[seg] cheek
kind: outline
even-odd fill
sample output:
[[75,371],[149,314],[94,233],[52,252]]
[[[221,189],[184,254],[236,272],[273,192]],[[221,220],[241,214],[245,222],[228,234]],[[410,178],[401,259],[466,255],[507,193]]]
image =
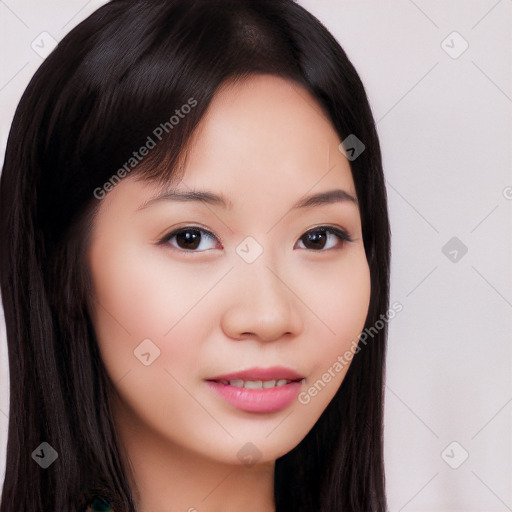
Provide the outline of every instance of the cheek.
[[351,253],[339,263],[339,267],[326,269],[325,274],[317,273],[315,292],[308,295],[308,305],[319,318],[310,324],[316,326],[311,335],[306,337],[310,340],[310,346],[304,347],[310,361],[312,372],[306,383],[305,392],[299,398],[300,403],[307,406],[309,413],[318,418],[339,388],[352,361],[352,358],[357,347],[358,338],[364,327],[368,311],[371,290],[370,272],[363,248]]
[[367,316],[371,292],[371,285],[369,268],[363,251],[352,265],[347,266],[339,276],[338,281],[334,281],[333,286],[337,288],[332,292],[332,300],[327,303],[326,313],[328,318],[336,334],[339,338],[343,345],[357,337],[363,329]]
[[[151,425],[163,431],[172,423],[175,429],[188,428],[182,417],[171,411],[186,410],[188,421],[204,421],[204,412],[191,398],[186,389],[186,383],[196,365],[201,343],[208,339],[207,330],[211,324],[207,318],[207,310],[201,307],[201,299],[219,277],[210,275],[206,283],[197,272],[192,273],[179,265],[171,265],[165,252],[141,247],[111,243],[103,246],[98,245],[93,248],[90,259],[96,301],[92,316],[102,360],[122,402],[127,407],[122,414],[131,411],[128,421],[144,425]],[[204,321],[196,322],[199,310]]]
[[[211,284],[205,283],[186,272],[180,266],[170,265],[164,251],[133,244],[110,243],[103,245],[97,244],[90,253],[90,261],[95,297],[92,318],[103,359],[113,377],[119,377],[129,369],[145,366],[135,357],[143,340],[151,354],[151,360],[157,354],[154,365],[163,367],[194,356],[194,341],[190,334],[182,332],[189,315],[194,315],[194,307]],[[201,325],[196,325],[195,329],[201,329]]]
[[149,265],[141,256],[141,251],[132,246],[122,246],[112,247],[111,245],[97,248],[91,255],[91,264],[94,286],[94,291],[99,307],[99,312],[103,311],[111,316],[112,321],[116,320],[119,326],[135,336],[139,335],[148,336],[161,331],[165,328],[162,322],[166,315],[171,319],[173,310],[175,305],[172,301],[172,294],[165,294],[165,277],[155,265]]
[[359,247],[348,253],[334,265],[326,265],[323,271],[315,270],[314,281],[314,287],[309,286],[302,294],[306,304],[318,320],[315,324],[318,333],[321,337],[323,349],[321,354],[327,354],[332,350],[341,350],[362,332],[367,316],[371,291],[370,273],[363,247]]

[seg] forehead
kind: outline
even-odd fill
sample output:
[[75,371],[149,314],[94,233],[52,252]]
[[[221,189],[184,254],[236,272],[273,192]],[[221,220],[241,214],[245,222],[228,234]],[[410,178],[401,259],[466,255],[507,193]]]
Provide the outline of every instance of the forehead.
[[228,82],[217,91],[205,115],[191,138],[183,182],[190,183],[197,181],[214,185],[220,181],[226,186],[235,179],[240,183],[246,180],[249,187],[254,178],[281,187],[292,182],[308,182],[312,187],[317,179],[332,181],[354,190],[349,162],[339,150],[340,138],[326,114],[315,98],[300,84],[271,75],[253,75],[241,81]]
[[147,182],[143,174],[133,174],[123,179],[102,202],[100,212],[110,209],[110,205],[120,199],[135,210],[170,191],[206,191],[222,197],[229,208],[240,213],[260,210],[262,215],[276,216],[275,210],[296,204],[304,197],[334,189],[340,189],[357,199],[350,165],[346,157],[339,150],[340,139],[332,124],[316,100],[306,89],[294,82],[271,75],[253,75],[241,81],[226,82],[216,93],[189,141],[182,174],[171,182]]

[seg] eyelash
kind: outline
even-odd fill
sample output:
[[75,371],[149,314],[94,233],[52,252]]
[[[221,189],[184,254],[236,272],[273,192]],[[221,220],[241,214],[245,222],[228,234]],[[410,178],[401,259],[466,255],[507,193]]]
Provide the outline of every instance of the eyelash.
[[[314,233],[318,232],[334,234],[337,237],[341,244],[344,242],[353,242],[353,240],[347,232],[337,227],[328,225],[323,225],[311,229],[305,232],[299,239],[300,240],[310,233]],[[173,231],[164,236],[158,243],[158,245],[168,244],[169,241],[179,234],[188,231],[198,231],[207,236],[207,238],[219,240],[212,232],[198,226],[187,226]],[[182,249],[172,246],[173,249],[183,253],[189,253],[187,254],[206,252],[204,251]],[[318,250],[312,249],[305,249],[314,252],[324,252],[333,250],[337,248],[330,248],[328,249],[322,249]]]

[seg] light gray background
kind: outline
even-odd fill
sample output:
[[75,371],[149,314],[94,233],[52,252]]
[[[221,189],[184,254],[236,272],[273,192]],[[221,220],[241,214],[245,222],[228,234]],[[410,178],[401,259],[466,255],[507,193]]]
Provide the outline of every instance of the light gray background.
[[[392,512],[512,511],[512,391],[511,380],[512,288],[511,284],[512,142],[512,69],[511,0],[446,1],[420,0],[300,0],[301,4],[318,17],[337,38],[358,70],[367,89],[382,144],[393,238],[391,303],[398,300],[404,308],[390,323],[385,425],[385,453],[389,507]],[[101,4],[102,0],[66,0],[54,1],[0,0],[1,52],[0,58],[1,162],[10,124],[21,94],[42,60],[39,54],[49,47],[50,36],[58,40]],[[8,371],[4,321],[0,323],[0,478],[4,474],[8,407]],[[455,236],[458,246],[441,249]],[[468,249],[462,256],[461,243]],[[27,458],[34,447],[27,447]]]

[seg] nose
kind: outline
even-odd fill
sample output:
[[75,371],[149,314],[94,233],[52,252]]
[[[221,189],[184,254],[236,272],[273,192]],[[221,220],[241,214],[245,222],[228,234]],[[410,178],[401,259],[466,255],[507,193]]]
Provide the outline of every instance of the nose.
[[230,295],[229,306],[225,309],[221,320],[222,328],[226,335],[233,339],[239,340],[249,338],[267,342],[278,340],[286,336],[291,337],[297,336],[303,330],[303,323],[299,309],[301,301],[293,292],[293,281],[290,272],[280,272],[268,265],[268,261],[262,257],[252,264],[242,264],[236,268],[231,277],[234,289]]

